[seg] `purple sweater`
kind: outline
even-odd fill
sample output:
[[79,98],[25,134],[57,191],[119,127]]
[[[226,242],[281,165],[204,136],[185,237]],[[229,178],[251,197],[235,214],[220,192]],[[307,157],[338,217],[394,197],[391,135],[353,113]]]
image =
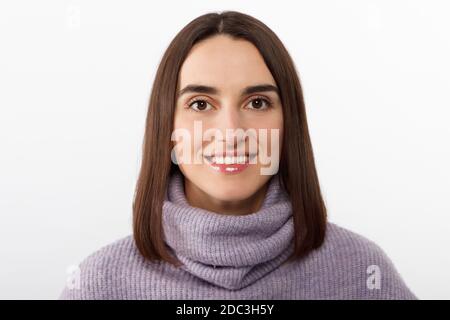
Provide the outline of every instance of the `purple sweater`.
[[407,286],[390,259],[379,246],[367,238],[328,221],[324,244],[299,261],[291,263],[283,263],[292,251],[294,230],[291,204],[286,194],[280,187],[278,176],[274,176],[269,182],[269,188],[260,210],[252,214],[240,216],[223,215],[190,206],[185,198],[182,174],[176,173],[171,177],[167,194],[163,207],[163,225],[167,244],[184,265],[179,268],[165,262],[149,262],[139,253],[131,235],[104,246],[84,259],[79,267],[78,280],[65,286],[58,299],[418,299]]

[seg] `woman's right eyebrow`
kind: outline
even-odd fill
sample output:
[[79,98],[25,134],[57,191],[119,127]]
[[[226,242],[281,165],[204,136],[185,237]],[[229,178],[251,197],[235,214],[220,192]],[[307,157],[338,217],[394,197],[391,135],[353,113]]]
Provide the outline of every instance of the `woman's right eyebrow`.
[[[203,85],[194,84],[190,84],[185,87],[178,92],[178,97],[186,93],[197,93],[214,94],[218,94],[219,90],[214,87]],[[270,84],[259,84],[257,85],[249,86],[243,89],[241,93],[242,96],[254,93],[271,91],[275,92],[279,94],[278,88],[274,85]]]
[[188,85],[179,91],[178,96],[179,97],[184,94],[187,93],[201,93],[212,94],[216,94],[220,91],[217,88],[203,85],[190,84],[192,85]]

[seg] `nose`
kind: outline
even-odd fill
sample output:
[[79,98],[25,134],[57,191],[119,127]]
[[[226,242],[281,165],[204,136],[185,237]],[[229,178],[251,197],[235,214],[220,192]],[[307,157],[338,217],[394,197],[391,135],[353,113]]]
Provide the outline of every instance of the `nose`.
[[238,107],[232,104],[223,105],[223,106],[218,115],[216,119],[216,128],[221,132],[222,136],[217,139],[220,142],[224,142],[227,144],[223,146],[228,150],[239,149],[241,144],[245,143],[245,137],[243,140],[242,134],[238,134],[237,129],[241,129],[245,131],[246,129],[243,119],[243,115]]
[[232,130],[236,129],[241,128],[242,123],[239,108],[238,108],[233,105],[225,105],[227,106],[223,106],[217,119],[217,128],[223,130],[224,134],[226,129],[232,129]]

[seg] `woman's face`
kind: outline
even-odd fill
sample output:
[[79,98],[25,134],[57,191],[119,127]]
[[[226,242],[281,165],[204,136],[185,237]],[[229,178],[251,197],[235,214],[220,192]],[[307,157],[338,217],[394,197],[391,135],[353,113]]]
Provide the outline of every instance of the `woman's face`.
[[225,35],[219,35],[199,42],[193,47],[181,68],[178,81],[178,95],[174,121],[174,131],[184,138],[176,140],[175,133],[172,138],[175,147],[173,153],[186,180],[186,185],[196,191],[189,190],[189,194],[201,194],[217,201],[235,202],[249,199],[265,185],[273,174],[277,172],[282,140],[283,119],[282,108],[275,81],[258,50],[252,43],[241,39],[237,40]]

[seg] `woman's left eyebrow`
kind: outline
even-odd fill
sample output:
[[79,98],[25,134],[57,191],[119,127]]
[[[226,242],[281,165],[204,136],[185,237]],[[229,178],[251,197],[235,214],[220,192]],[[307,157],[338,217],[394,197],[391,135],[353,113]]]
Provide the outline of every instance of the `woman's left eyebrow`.
[[[221,91],[216,88],[209,86],[194,84],[190,84],[185,87],[178,92],[178,97],[186,93],[196,93],[217,94]],[[271,91],[279,94],[279,90],[275,85],[269,84],[260,84],[246,87],[242,90],[241,95],[242,96],[254,93],[261,92],[266,92]]]

